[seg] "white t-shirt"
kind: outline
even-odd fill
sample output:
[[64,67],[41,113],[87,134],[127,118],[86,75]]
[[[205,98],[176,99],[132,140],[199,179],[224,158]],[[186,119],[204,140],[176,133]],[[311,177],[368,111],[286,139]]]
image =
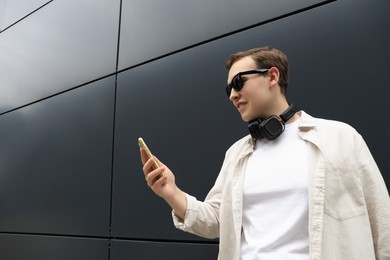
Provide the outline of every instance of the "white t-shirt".
[[283,260],[300,260],[309,259],[308,214],[308,143],[298,136],[298,127],[299,119],[294,122],[286,125],[285,131],[276,139],[271,141],[263,139],[257,141],[255,150],[249,157],[245,174],[243,198],[243,221],[241,245],[241,260]]

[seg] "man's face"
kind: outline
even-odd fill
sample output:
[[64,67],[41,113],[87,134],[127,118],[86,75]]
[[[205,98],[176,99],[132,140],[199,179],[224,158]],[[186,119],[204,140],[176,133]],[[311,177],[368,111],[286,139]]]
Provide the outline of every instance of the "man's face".
[[[259,118],[268,116],[268,112],[271,108],[272,95],[269,80],[266,72],[264,75],[259,74],[243,75],[242,78],[244,84],[241,90],[237,92],[233,89],[232,90],[229,98],[237,109],[241,115],[242,119],[246,122]],[[228,84],[230,84],[233,78],[237,73],[257,69],[268,69],[266,68],[258,68],[252,58],[249,56],[241,59],[235,62],[230,69],[228,75]]]

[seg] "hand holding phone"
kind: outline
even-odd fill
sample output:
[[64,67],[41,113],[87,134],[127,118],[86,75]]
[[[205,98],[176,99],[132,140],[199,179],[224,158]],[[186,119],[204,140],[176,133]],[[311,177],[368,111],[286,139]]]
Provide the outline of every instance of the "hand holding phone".
[[[173,174],[165,165],[161,165],[166,169],[161,169],[168,173],[167,177],[163,171],[158,177],[154,176],[159,172],[159,170],[155,171],[151,177],[147,176],[154,171],[148,172],[151,169],[144,169],[144,173],[148,186],[159,196],[165,199],[170,206],[174,211],[179,218],[184,219],[187,206],[187,201],[185,193],[178,188],[175,183]],[[149,149],[141,137],[137,139],[139,145],[144,151],[148,158],[152,158],[153,156]],[[154,170],[160,167],[155,158],[152,167]],[[157,181],[160,185],[155,185]],[[143,157],[143,153],[140,155]]]
[[[153,156],[148,147],[144,141],[142,137],[138,138],[138,143],[141,148],[145,151],[148,157],[148,158],[152,158]],[[153,169],[155,169],[159,168],[159,165],[156,160],[154,160]]]

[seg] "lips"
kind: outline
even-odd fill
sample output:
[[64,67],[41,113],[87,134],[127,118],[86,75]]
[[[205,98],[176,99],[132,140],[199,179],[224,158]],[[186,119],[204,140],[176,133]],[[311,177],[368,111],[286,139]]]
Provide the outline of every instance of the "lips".
[[237,102],[235,105],[238,110],[240,110],[248,103],[244,102]]

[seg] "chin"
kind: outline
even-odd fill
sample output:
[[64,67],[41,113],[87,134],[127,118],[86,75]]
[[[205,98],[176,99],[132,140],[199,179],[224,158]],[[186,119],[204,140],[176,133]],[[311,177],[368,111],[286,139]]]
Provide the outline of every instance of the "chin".
[[259,119],[259,118],[263,118],[261,116],[257,115],[241,115],[242,120],[248,123],[248,122]]
[[253,120],[255,119],[250,119],[252,118],[246,115],[241,115],[241,117],[243,121],[248,123],[249,122]]

